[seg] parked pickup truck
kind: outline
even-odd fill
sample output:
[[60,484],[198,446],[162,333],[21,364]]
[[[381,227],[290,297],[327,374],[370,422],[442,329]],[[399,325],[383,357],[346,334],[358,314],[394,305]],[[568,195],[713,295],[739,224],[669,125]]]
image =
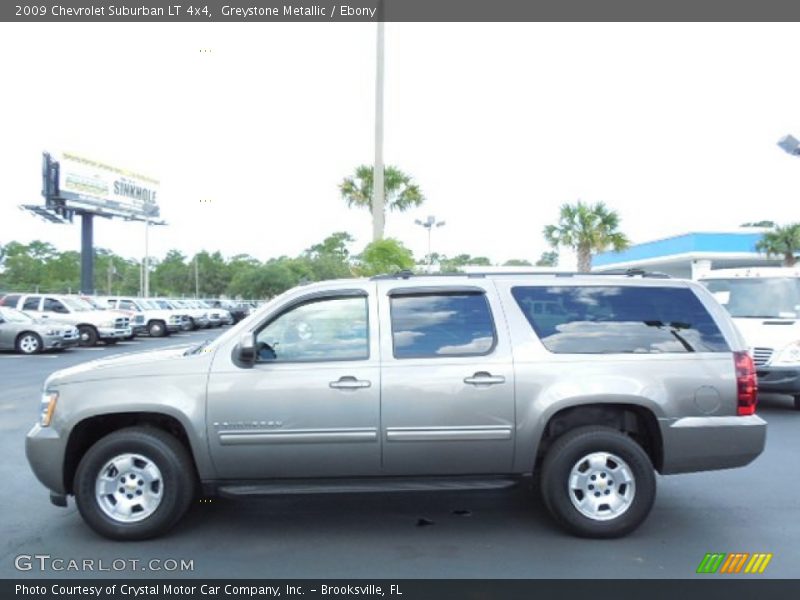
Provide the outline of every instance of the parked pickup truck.
[[703,286],[689,281],[620,276],[556,275],[414,276],[405,274],[362,280],[329,281],[295,288],[276,298],[212,342],[108,358],[54,372],[43,385],[40,420],[27,435],[26,454],[36,476],[50,491],[53,504],[64,506],[73,494],[81,515],[94,530],[113,539],[142,539],[163,533],[179,520],[198,493],[236,497],[268,494],[498,489],[536,478],[547,508],[566,530],[580,536],[615,537],[633,531],[649,514],[656,494],[656,473],[669,474],[746,466],[763,451],[767,424],[755,414],[757,385],[752,359],[727,313]]
[[15,294],[5,296],[2,301],[3,305],[22,311],[37,319],[52,319],[73,325],[78,328],[81,346],[94,346],[99,340],[111,345],[122,339],[130,338],[133,334],[129,317],[111,310],[105,311],[96,309],[89,303],[75,296],[42,294]]
[[184,316],[180,311],[162,308],[153,301],[141,298],[125,297],[104,297],[99,300],[105,302],[107,306],[121,310],[127,310],[134,311],[141,319],[140,330],[136,333],[146,333],[152,337],[162,337],[180,331]]

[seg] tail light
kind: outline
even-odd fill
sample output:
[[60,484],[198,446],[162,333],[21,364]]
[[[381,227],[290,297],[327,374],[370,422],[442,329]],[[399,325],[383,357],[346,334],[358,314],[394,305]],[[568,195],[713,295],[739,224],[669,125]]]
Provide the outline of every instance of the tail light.
[[741,416],[751,415],[755,413],[757,402],[757,378],[753,359],[747,351],[734,352],[734,361],[736,374],[737,388],[737,414]]

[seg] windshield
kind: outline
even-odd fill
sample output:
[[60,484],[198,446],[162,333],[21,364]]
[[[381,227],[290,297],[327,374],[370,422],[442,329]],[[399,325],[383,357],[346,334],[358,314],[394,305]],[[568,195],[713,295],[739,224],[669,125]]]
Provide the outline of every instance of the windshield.
[[732,317],[745,318],[797,318],[800,313],[800,279],[794,278],[748,278],[710,279],[701,281],[714,295],[718,302],[726,308]]
[[0,307],[0,315],[6,322],[17,323],[29,323],[35,321],[31,317],[15,309],[4,307]]
[[170,303],[165,300],[156,300],[158,301],[153,301],[157,303],[157,305],[164,309],[170,310],[173,308],[170,304]]
[[138,301],[141,307],[145,309],[158,309],[159,307],[156,302],[148,300],[140,300]]
[[75,298],[61,297],[62,302],[72,310],[78,312],[95,310],[92,305],[81,299]]

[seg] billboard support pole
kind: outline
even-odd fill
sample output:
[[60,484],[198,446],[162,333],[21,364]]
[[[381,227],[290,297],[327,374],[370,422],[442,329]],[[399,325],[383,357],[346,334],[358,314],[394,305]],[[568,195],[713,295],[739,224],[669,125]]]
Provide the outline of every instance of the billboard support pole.
[[92,294],[94,289],[93,280],[94,255],[93,257],[93,221],[94,215],[90,213],[81,213],[81,293],[86,294]]

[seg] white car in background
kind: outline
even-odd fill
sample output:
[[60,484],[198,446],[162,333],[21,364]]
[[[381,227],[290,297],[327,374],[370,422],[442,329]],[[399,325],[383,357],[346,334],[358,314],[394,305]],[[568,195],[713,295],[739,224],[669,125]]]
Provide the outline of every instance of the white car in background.
[[80,338],[80,346],[94,346],[99,341],[111,344],[134,335],[127,315],[110,310],[97,310],[89,303],[75,296],[46,294],[10,294],[3,298],[3,305],[19,310],[36,319],[50,319],[77,327]]
[[800,410],[800,269],[781,267],[761,267],[757,268],[720,269],[705,272],[699,279],[712,293],[719,303],[727,309],[748,345],[756,366],[759,392],[768,392],[793,396],[795,409]]
[[137,333],[146,333],[153,337],[162,337],[181,330],[184,314],[178,310],[161,308],[155,301],[132,297],[108,296],[99,299],[109,307],[121,310],[133,311],[137,319],[135,329]]

